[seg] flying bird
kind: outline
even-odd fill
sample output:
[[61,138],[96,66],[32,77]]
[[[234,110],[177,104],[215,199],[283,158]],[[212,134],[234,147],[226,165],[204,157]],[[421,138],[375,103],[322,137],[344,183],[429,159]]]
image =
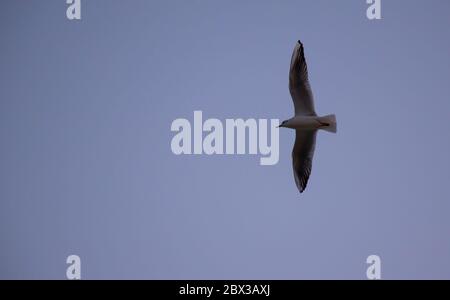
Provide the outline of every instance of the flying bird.
[[308,78],[308,70],[305,58],[303,44],[299,40],[295,46],[291,60],[289,76],[289,89],[294,104],[295,116],[282,122],[279,127],[291,128],[296,130],[296,138],[292,153],[292,158],[293,170],[296,186],[301,194],[306,188],[311,172],[316,140],[316,132],[320,129],[335,133],[337,132],[336,119],[335,115],[317,116],[314,106],[314,98]]

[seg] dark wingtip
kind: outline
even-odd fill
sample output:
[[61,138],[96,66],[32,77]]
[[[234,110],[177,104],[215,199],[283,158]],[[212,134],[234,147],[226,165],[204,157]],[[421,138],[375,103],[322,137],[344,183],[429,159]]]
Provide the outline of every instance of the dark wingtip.
[[306,187],[306,185],[301,185],[299,186],[298,187],[299,193],[301,194],[305,191]]
[[299,40],[298,39],[299,48],[302,53],[304,51],[304,47],[301,41]]
[[307,182],[304,182],[304,179],[300,179],[300,181],[296,181],[296,185],[298,190],[300,194],[304,192],[306,188],[307,184]]

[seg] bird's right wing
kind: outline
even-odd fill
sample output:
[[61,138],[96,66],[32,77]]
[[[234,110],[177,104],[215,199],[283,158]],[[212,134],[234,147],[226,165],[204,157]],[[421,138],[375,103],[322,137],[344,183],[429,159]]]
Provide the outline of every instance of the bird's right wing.
[[304,191],[307,185],[310,174],[311,174],[313,157],[314,155],[316,136],[317,130],[296,130],[296,137],[295,142],[292,153],[293,170],[294,174],[295,182],[300,193]]
[[302,43],[298,41],[295,47],[292,55],[290,68],[289,79],[289,89],[294,103],[295,111],[295,115],[315,116],[316,114],[314,106],[314,100],[313,95],[308,78],[308,71],[306,61],[304,55],[304,48]]

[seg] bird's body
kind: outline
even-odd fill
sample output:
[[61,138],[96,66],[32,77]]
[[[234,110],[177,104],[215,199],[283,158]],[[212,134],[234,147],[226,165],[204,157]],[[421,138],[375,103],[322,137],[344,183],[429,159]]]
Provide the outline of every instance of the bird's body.
[[282,122],[280,126],[296,130],[296,138],[292,153],[294,177],[299,192],[302,193],[305,189],[311,172],[316,140],[316,132],[320,129],[335,133],[337,131],[335,115],[317,116],[314,106],[314,100],[308,77],[308,70],[304,54],[303,44],[299,41],[297,42],[292,55],[289,76],[289,89],[293,100],[295,111],[295,116],[288,120]]
[[335,122],[334,115],[329,115],[321,117],[317,116],[295,116],[284,123],[283,127],[294,129],[303,130],[316,130],[321,129],[333,132],[336,128],[335,127]]

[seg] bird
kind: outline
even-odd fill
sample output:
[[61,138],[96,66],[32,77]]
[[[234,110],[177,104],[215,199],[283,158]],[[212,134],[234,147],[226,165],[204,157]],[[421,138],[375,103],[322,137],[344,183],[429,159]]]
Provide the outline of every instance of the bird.
[[316,136],[319,129],[334,133],[338,132],[337,131],[336,115],[332,114],[323,116],[318,116],[315,111],[314,102],[314,98],[308,76],[308,68],[306,63],[303,43],[299,39],[295,46],[291,59],[289,75],[289,90],[293,101],[295,116],[282,122],[278,127],[294,129],[296,133],[295,141],[292,152],[292,163],[295,182],[300,194],[305,191],[311,173],[316,141]]

